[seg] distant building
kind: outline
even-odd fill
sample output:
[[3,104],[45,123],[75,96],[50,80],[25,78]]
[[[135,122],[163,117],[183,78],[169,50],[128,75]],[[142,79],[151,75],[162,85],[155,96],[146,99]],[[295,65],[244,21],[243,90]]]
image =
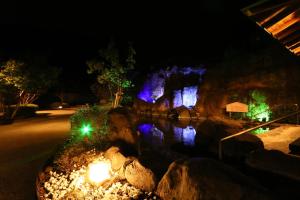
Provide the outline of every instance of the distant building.
[[234,103],[227,104],[226,107],[226,111],[229,112],[239,112],[244,113],[248,112],[248,105],[243,103],[238,102],[234,102]]

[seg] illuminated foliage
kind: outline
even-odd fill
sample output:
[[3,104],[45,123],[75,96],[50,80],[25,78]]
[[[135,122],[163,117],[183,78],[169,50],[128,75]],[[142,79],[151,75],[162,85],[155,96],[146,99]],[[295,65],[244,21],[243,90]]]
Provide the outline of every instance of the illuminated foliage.
[[270,130],[269,128],[259,128],[251,132],[254,134],[261,134],[266,132]]
[[[136,53],[134,49],[130,43],[128,50],[128,55],[124,63],[119,56],[119,51],[115,48],[113,43],[111,42],[106,49],[101,49],[99,52],[99,59],[91,60],[87,62],[88,68],[88,73],[91,74],[95,73],[97,76],[97,80],[99,84],[103,84],[107,85],[110,92],[111,92],[111,96],[114,100],[113,103],[113,107],[117,107],[121,101],[125,89],[129,88],[133,86],[132,82],[127,78],[128,72],[134,68],[135,62],[134,57]],[[114,93],[114,98],[113,96]]]
[[[50,87],[54,85],[57,81],[60,71],[58,68],[48,66],[48,64],[46,60],[42,58],[30,57],[30,59],[24,59],[24,61],[16,60],[11,59],[7,61],[0,66],[0,93],[5,95],[5,89],[11,91],[15,94],[15,98],[18,104],[29,104],[38,98],[39,95],[46,91]],[[19,107],[18,105],[10,118],[13,118],[17,111]]]
[[20,98],[20,104],[27,104],[31,103],[43,92],[48,88],[52,86],[56,83],[58,76],[60,72],[57,68],[52,67],[48,67],[46,63],[37,63],[33,61],[31,63],[27,63],[15,60],[8,60],[5,64],[1,66],[0,79],[1,83],[5,84],[14,88],[18,91],[18,95]]
[[249,104],[247,116],[251,119],[254,120],[262,121],[261,122],[265,120],[265,121],[269,121],[272,113],[270,109],[268,104],[264,101],[266,101],[266,97],[265,96],[262,92],[255,90],[253,91],[252,91],[250,95],[252,99]]
[[84,137],[87,137],[93,140],[94,139],[98,137],[96,136],[103,136],[107,134],[108,132],[108,119],[107,114],[108,110],[105,108],[97,106],[92,106],[90,107],[84,107],[80,109],[78,109],[76,113],[70,117],[71,125],[71,132],[72,140],[76,141],[84,139]]

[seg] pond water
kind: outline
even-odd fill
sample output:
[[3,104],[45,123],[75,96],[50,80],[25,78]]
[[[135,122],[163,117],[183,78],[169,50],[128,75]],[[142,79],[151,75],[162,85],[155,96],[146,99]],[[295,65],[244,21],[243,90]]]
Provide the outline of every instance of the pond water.
[[199,122],[195,123],[196,122],[184,121],[174,121],[162,119],[152,120],[154,119],[148,119],[136,124],[136,130],[140,131],[141,144],[150,144],[154,148],[158,149],[162,147],[165,148],[170,149],[177,152],[188,153],[186,152],[195,149],[196,145],[196,132]]
[[141,123],[143,124],[139,124],[137,128],[142,135],[142,138],[147,141],[154,145],[166,145],[176,143],[180,143],[186,146],[194,146],[195,144],[195,140],[196,132],[195,128],[191,125],[189,125],[183,128],[182,127],[178,127],[173,123],[172,122],[168,130],[162,130],[159,128],[153,123]]
[[[205,121],[204,120],[196,122],[192,121],[174,121],[163,119],[144,119],[136,125],[136,130],[140,131],[140,136],[142,143],[146,143],[150,145],[155,148],[165,147],[170,148],[177,151],[179,147],[179,149],[185,148],[190,149],[194,149],[198,148],[196,142],[197,135],[197,131],[200,131],[198,137],[198,142],[205,143],[206,142],[202,140],[208,139],[207,137],[203,137],[203,132],[202,128],[206,125],[201,124]],[[269,126],[250,131],[250,133],[254,135],[264,133],[268,131],[273,129],[275,127]],[[205,135],[216,134],[214,133],[204,133]],[[225,131],[221,129],[217,129],[219,131]],[[206,128],[205,127],[206,131],[211,130]],[[213,129],[214,132],[216,129]]]

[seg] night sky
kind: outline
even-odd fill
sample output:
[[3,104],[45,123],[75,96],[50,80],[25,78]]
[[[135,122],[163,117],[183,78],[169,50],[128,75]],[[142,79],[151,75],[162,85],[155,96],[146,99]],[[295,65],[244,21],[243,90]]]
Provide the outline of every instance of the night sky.
[[242,44],[244,40],[261,30],[241,13],[240,9],[251,3],[251,1],[239,0],[234,1],[216,0],[204,0],[197,4],[167,3],[121,3],[116,2],[109,4],[91,3],[84,1],[77,3],[47,3],[43,2],[32,4],[26,1],[1,4],[0,21],[1,26],[0,37],[0,56],[2,60],[28,51],[38,54],[47,56],[51,64],[63,68],[62,80],[67,84],[78,84],[79,80],[84,85],[88,85],[91,81],[86,74],[86,61],[96,56],[98,49],[105,47],[110,38],[114,38],[119,48],[126,48],[128,41],[132,41],[137,52],[137,70],[141,72],[146,71],[152,66],[157,67],[176,64],[183,65],[204,64],[214,62],[222,58],[225,49],[229,46],[235,44]]

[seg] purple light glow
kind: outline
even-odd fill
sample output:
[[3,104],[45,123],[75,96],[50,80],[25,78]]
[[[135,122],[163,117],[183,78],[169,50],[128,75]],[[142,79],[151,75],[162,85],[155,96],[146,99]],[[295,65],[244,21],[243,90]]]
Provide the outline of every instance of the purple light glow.
[[195,140],[196,130],[191,126],[187,126],[186,128],[182,128],[176,127],[173,128],[174,132],[174,137],[176,141],[181,142],[185,145],[188,146],[193,146],[195,144]]
[[150,134],[154,126],[153,124],[140,124],[137,129],[142,133],[145,134]]
[[180,142],[182,141],[182,134],[183,130],[182,132],[183,129],[178,127],[173,127],[174,137],[175,141]]
[[183,143],[188,146],[193,146],[195,143],[196,130],[191,126],[187,126],[187,127],[183,129]]
[[185,68],[181,68],[179,71],[179,72],[185,74],[183,75],[197,74],[201,77],[206,71],[207,70],[201,67],[183,67]]
[[174,108],[182,106],[183,103],[182,98],[182,94],[181,90],[176,90],[174,91],[173,106]]
[[154,126],[153,130],[152,128],[152,133],[153,137],[156,142],[156,143],[161,145],[163,142],[164,137],[164,133],[160,130]]
[[[199,82],[201,82],[201,76],[207,71],[201,67],[189,67],[179,68],[175,66],[170,69],[166,70],[161,70],[158,72],[154,73],[150,76],[148,78],[144,84],[141,90],[137,96],[138,98],[145,101],[149,103],[153,103],[164,94],[164,90],[165,84],[167,78],[174,74],[182,74],[186,75],[195,74],[199,75]],[[173,104],[175,108],[183,105],[189,107],[195,106],[197,99],[197,86],[193,86],[189,87],[185,87],[181,90],[174,91],[174,98]]]
[[138,97],[140,99],[145,101],[149,103],[153,103],[152,95],[151,91],[152,92],[151,84],[149,80],[147,80],[144,84],[144,85],[141,91],[139,92]]
[[158,129],[155,125],[151,124],[139,124],[138,129],[141,133],[144,139],[150,143],[154,144],[155,145],[163,145],[164,142],[167,146],[168,145],[168,140],[173,137],[168,137],[168,134],[172,133],[174,139],[170,142],[175,142],[173,141],[179,142],[185,145],[186,146],[194,146],[195,142],[196,130],[192,127],[194,126],[188,126],[185,128],[183,128],[172,126],[170,132],[168,131],[166,134],[166,138],[162,131]]
[[195,106],[197,101],[197,95],[198,87],[196,86],[192,86],[188,87],[184,87],[183,90],[178,90],[174,91],[173,108],[179,107],[183,105],[188,108]]
[[154,73],[149,79],[148,78],[144,84],[142,89],[137,96],[138,96],[138,98],[145,101],[149,103],[153,103],[164,94],[164,90],[165,80],[162,76],[160,72],[156,73]]
[[163,132],[156,127],[152,124],[140,124],[138,127],[138,129],[142,134],[145,139],[149,141],[152,141],[153,143],[161,145],[163,142],[164,136]]
[[196,105],[197,99],[197,95],[198,87],[196,86],[193,86],[189,87],[184,87],[183,92],[183,105],[189,108],[190,107],[192,107]]

